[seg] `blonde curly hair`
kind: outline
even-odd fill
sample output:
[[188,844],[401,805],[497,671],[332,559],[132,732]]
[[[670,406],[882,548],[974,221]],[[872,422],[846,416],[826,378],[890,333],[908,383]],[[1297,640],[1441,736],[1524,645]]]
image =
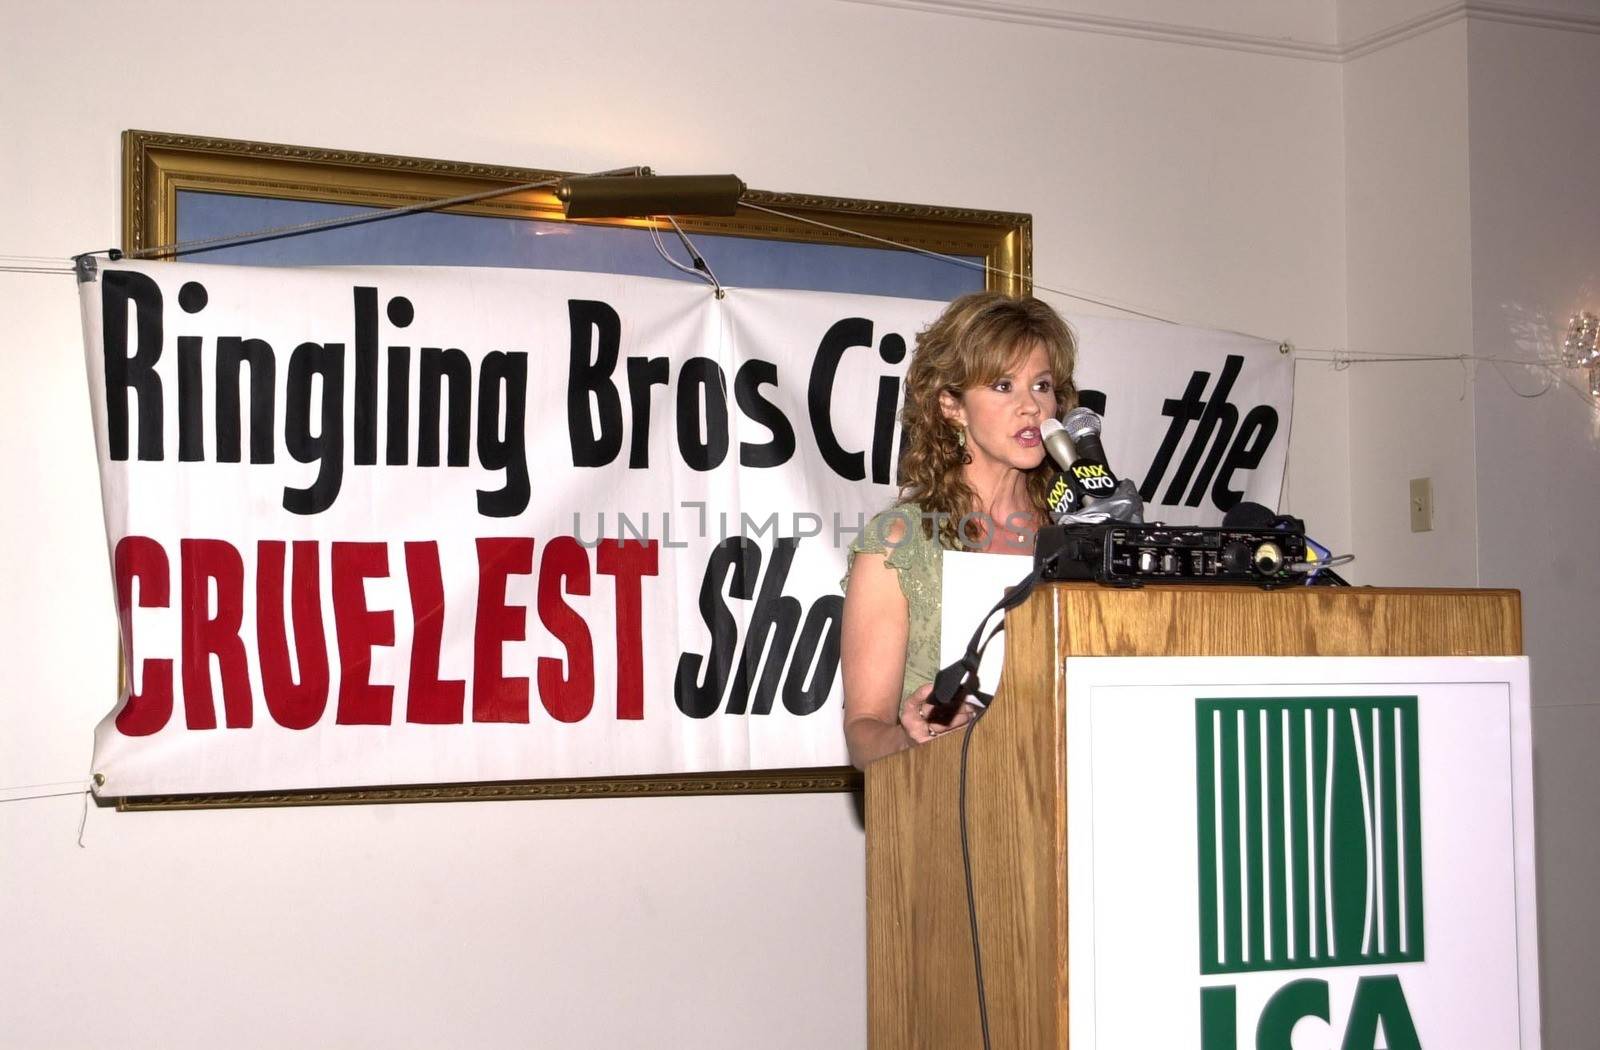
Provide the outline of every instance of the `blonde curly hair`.
[[[900,501],[918,503],[924,512],[922,525],[925,535],[949,548],[981,541],[979,524],[965,516],[982,509],[961,471],[967,456],[958,441],[958,431],[945,416],[939,395],[946,393],[958,398],[966,391],[996,381],[1038,345],[1044,347],[1050,362],[1058,415],[1076,405],[1076,389],[1072,380],[1077,354],[1076,339],[1068,326],[1051,306],[1033,297],[1015,297],[998,291],[970,293],[951,302],[938,319],[920,334],[905,379],[905,399],[901,414],[903,449],[899,465]],[[1048,459],[1026,479],[1034,508],[1043,511],[1053,474]],[[933,535],[933,522],[938,521],[938,537]]]

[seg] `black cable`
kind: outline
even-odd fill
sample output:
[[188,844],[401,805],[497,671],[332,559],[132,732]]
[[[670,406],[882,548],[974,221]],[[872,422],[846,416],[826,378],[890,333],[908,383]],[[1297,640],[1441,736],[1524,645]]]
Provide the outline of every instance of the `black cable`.
[[958,812],[966,894],[972,943],[976,989],[984,1050],[990,1050],[991,1044],[987,1010],[985,984],[982,967],[980,942],[968,833],[968,818],[967,795],[969,747],[973,730],[983,712],[975,712],[964,733],[960,763]]

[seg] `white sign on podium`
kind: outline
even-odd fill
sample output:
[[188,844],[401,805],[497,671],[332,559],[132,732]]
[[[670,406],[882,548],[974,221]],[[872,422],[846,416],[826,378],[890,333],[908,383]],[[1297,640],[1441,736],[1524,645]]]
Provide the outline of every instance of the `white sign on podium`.
[[1070,1045],[1106,1049],[1151,1047],[1415,1050],[1422,1047],[1539,1048],[1531,736],[1526,658],[1077,658],[1067,659]]
[[[1540,1048],[1530,707],[1527,658],[1071,657],[1066,661],[1070,1046],[1108,1050],[1195,1046],[1201,1050],[1413,1050],[1444,1047]],[[958,659],[984,611],[1028,572],[1027,558],[946,553],[940,665]],[[1004,637],[989,646],[979,674],[987,692],[999,684]]]

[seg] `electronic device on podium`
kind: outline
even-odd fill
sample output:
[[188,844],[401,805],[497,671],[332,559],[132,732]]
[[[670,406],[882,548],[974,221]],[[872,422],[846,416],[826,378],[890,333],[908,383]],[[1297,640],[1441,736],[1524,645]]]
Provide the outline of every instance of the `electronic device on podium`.
[[1120,586],[1137,586],[1144,582],[1238,584],[1272,587],[1314,582],[1333,584],[1343,583],[1328,567],[1329,552],[1307,539],[1303,521],[1248,502],[1230,509],[1221,527],[1183,526],[1144,522],[1142,500],[1130,480],[1117,478],[1108,465],[1099,439],[1101,419],[1089,409],[1077,408],[1062,421],[1046,420],[1040,430],[1047,450],[1061,469],[1050,492],[1054,524],[1040,531],[1035,552],[1040,580],[1087,580]]

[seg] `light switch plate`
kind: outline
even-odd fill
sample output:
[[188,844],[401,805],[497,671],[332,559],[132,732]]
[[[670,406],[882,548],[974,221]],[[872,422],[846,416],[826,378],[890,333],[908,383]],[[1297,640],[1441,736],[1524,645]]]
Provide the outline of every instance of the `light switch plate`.
[[1431,478],[1410,479],[1410,528],[1413,533],[1431,531],[1433,527],[1433,496]]

